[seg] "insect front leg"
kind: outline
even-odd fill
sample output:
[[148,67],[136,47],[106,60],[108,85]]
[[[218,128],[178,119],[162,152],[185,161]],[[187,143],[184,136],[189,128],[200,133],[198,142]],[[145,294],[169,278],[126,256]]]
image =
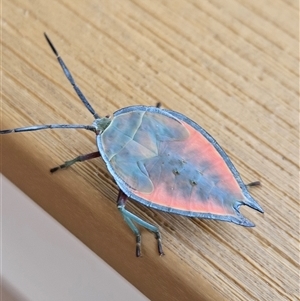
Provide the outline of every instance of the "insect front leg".
[[60,169],[64,169],[78,162],[81,162],[95,158],[100,157],[100,155],[99,151],[95,152],[82,155],[80,155],[73,159],[68,161],[64,162],[64,164],[58,166],[50,169],[50,172],[53,173]]
[[117,206],[127,224],[136,236],[136,256],[139,257],[141,256],[141,235],[138,229],[135,225],[134,222],[139,225],[147,229],[153,233],[154,233],[156,240],[157,238],[158,249],[159,255],[164,255],[162,248],[160,231],[159,231],[158,227],[151,224],[143,220],[125,209],[126,202],[128,198],[124,193],[124,192],[120,190],[119,193],[117,201]]

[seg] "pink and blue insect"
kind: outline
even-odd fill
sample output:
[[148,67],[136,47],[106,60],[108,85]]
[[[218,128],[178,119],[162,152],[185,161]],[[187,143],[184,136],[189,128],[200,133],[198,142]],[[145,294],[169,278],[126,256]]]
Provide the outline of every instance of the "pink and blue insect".
[[147,222],[130,212],[125,207],[127,200],[131,199],[151,208],[190,217],[211,219],[229,222],[248,227],[255,226],[252,222],[246,219],[239,211],[240,205],[246,205],[262,213],[263,209],[248,192],[247,186],[254,186],[260,183],[255,182],[245,185],[236,169],[226,154],[213,137],[197,124],[182,114],[169,110],[161,109],[160,107],[132,106],[118,110],[112,116],[100,117],[92,107],[75,82],[70,72],[47,35],[45,34],[46,39],[57,59],[65,75],[73,87],[80,99],[95,119],[91,125],[61,124],[39,125],[0,131],[0,134],[41,130],[46,129],[85,129],[95,133],[98,151],[79,156],[57,167],[51,169],[51,173],[76,163],[101,156],[119,188],[117,206],[125,221],[136,237],[136,256],[141,256],[141,235],[137,225],[141,226],[154,233],[157,241],[159,255],[163,255],[160,232],[158,227]]

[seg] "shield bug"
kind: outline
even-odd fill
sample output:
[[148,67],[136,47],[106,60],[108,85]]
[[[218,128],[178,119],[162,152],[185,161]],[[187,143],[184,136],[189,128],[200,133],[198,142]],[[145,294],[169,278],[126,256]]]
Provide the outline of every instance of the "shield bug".
[[4,134],[49,129],[83,129],[95,132],[98,151],[79,156],[49,171],[53,172],[71,166],[72,164],[101,156],[119,188],[117,206],[125,221],[136,236],[136,256],[140,256],[141,236],[136,224],[154,233],[157,240],[159,254],[163,255],[160,232],[158,227],[147,222],[125,209],[128,198],[136,201],[148,207],[184,216],[219,220],[229,222],[248,227],[255,226],[252,222],[246,219],[239,211],[240,205],[246,205],[262,213],[264,211],[248,192],[247,186],[254,186],[260,183],[255,182],[245,185],[236,169],[225,152],[214,139],[201,127],[184,115],[170,110],[161,109],[160,107],[132,106],[120,109],[111,116],[101,117],[94,110],[75,82],[70,72],[47,35],[43,34],[55,55],[65,75],[73,87],[81,101],[94,117],[92,125],[66,124],[39,125],[0,131],[0,134]]

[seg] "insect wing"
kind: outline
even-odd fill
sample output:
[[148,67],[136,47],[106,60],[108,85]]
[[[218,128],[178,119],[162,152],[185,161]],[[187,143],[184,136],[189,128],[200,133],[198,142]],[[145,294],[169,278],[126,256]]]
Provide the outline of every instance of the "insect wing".
[[188,216],[217,219],[232,222],[246,226],[253,226],[253,224],[241,215],[238,210],[239,206],[244,204],[260,211],[260,207],[248,192],[237,171],[224,151],[208,133],[195,123],[183,115],[175,112],[151,107],[135,106],[122,109],[116,112],[111,123],[101,136],[97,137],[97,143],[102,156],[109,170],[122,190],[130,197],[152,208]]

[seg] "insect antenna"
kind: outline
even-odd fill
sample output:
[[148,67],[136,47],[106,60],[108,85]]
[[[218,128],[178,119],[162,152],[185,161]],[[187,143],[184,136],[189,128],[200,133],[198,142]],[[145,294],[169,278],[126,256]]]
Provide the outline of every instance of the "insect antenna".
[[45,32],[44,35],[49,45],[56,57],[65,75],[73,87],[78,96],[88,110],[91,112],[95,119],[99,119],[100,117],[95,111],[77,85],[74,79],[69,70],[65,64],[63,60],[58,53],[56,49],[49,38]]

